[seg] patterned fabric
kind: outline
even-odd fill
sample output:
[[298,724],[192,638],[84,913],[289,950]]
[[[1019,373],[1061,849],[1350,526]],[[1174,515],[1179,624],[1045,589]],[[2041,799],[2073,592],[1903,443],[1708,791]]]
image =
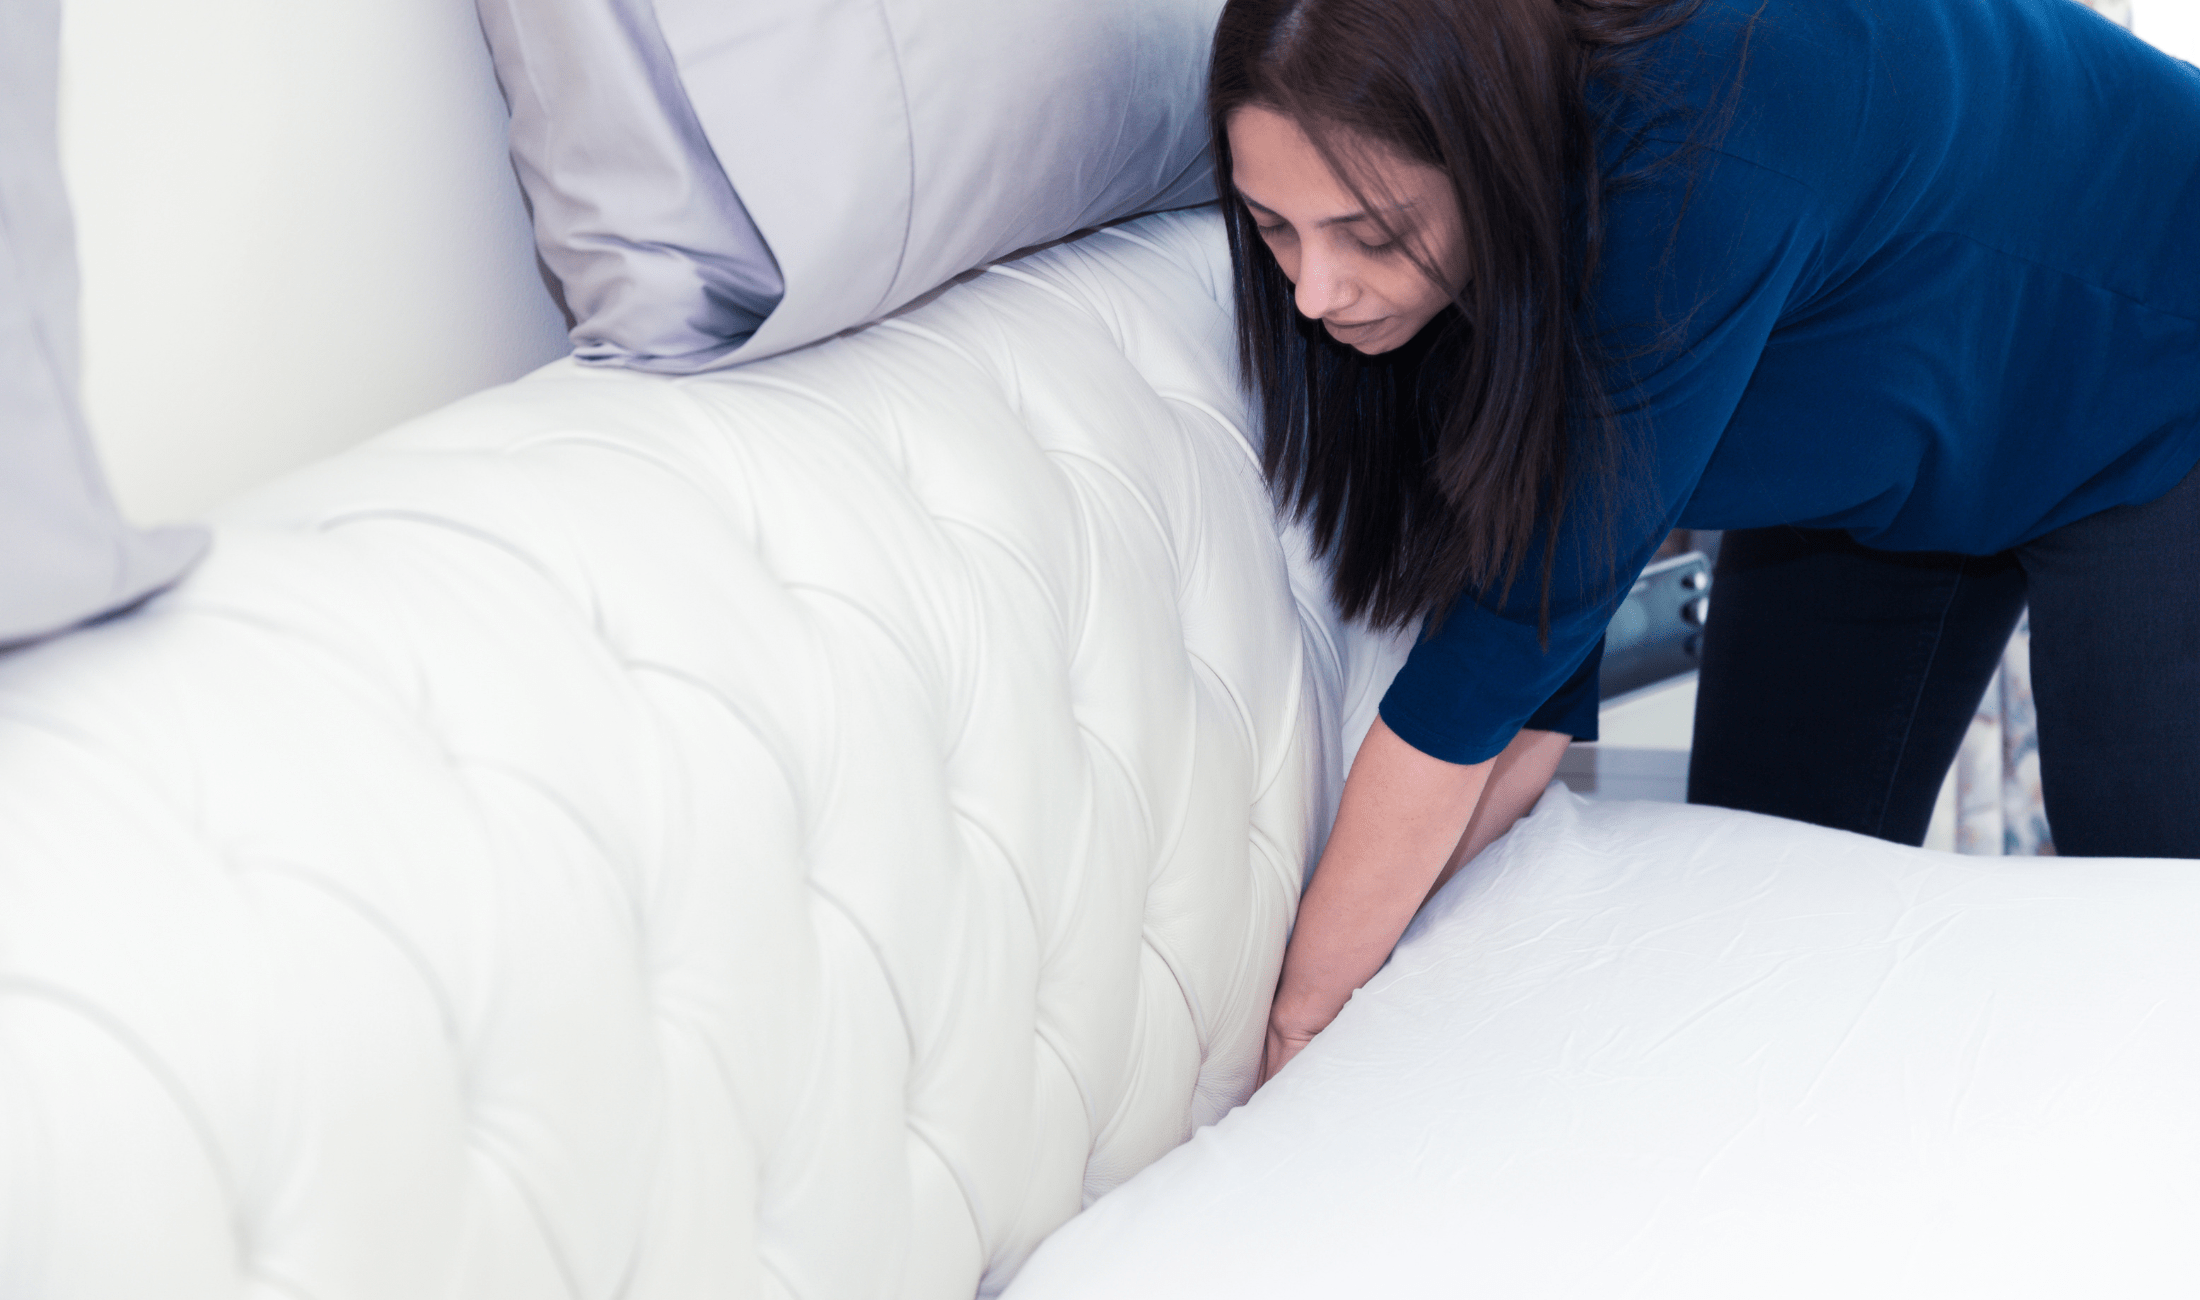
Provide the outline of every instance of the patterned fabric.
[[2040,785],[2037,723],[2030,678],[2028,614],[2021,619],[2000,666],[1986,690],[1957,757],[1954,775],[1957,802],[1956,849],[1959,853],[1985,855],[2050,855],[2055,852],[2046,818]]

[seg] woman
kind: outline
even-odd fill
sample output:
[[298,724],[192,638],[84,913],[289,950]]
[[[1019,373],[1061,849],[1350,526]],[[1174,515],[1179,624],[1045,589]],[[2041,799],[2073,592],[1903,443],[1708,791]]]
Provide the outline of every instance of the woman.
[[1297,1052],[1380,965],[1424,896],[1534,803],[1571,737],[1593,737],[1603,627],[1659,540],[1673,527],[1725,529],[1700,687],[1689,797],[1919,843],[1940,781],[2022,606],[2030,604],[2045,799],[2063,853],[2200,857],[2200,76],[2068,0],[1230,0],[1216,35],[1210,104],[1234,260],[1243,362],[1265,411],[1267,469],[1284,505],[1311,521],[1346,611],[1423,630],[1350,774],[1332,837],[1304,897],[1271,1014],[1263,1080]]

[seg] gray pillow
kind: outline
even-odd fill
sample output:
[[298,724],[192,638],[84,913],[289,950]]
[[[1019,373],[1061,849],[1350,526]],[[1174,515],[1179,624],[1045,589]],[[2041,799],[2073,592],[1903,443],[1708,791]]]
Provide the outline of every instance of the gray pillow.
[[882,316],[969,268],[1115,218],[1208,201],[1214,196],[1202,104],[1208,47],[1222,0],[477,0],[513,116],[513,150],[545,260],[563,282],[582,359],[684,373],[785,352]]
[[477,0],[511,116],[511,154],[532,211],[538,250],[563,288],[576,354],[585,361],[681,372],[704,368],[724,358],[750,335],[780,300],[783,284],[771,253],[724,174],[685,96],[650,0]]
[[8,0],[0,5],[0,648],[36,639],[138,601],[177,578],[206,549],[206,536],[198,529],[135,530],[121,520],[86,433],[78,397],[77,285],[73,231],[61,174],[57,135],[58,0]]

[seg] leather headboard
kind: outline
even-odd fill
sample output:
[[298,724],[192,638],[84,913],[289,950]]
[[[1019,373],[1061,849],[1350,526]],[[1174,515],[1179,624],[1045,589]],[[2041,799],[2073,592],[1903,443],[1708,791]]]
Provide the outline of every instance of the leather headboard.
[[682,381],[559,366],[462,402],[277,484],[223,515],[208,564],[141,614],[0,662],[0,1294],[45,1297],[963,1296],[1002,1284],[1045,1232],[1244,1096],[1296,892],[1340,778],[1346,714],[1364,726],[1397,649],[1339,627],[1295,541],[1279,538],[1233,379],[1220,226],[1206,213],[1152,217],[1006,265],[867,331],[732,372]]

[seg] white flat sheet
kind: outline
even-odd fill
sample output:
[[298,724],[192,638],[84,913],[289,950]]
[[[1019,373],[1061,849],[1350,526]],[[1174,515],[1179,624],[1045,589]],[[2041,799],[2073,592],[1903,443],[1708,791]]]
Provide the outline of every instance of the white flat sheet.
[[1740,813],[1649,803],[1587,803],[1555,785],[1533,815],[1471,865],[1420,916],[1390,963],[1267,1089],[1059,1230],[1008,1291],[1012,1300],[1088,1297],[1842,1297],[2194,1296],[2200,1286],[2200,864],[2155,861],[1961,858]]

